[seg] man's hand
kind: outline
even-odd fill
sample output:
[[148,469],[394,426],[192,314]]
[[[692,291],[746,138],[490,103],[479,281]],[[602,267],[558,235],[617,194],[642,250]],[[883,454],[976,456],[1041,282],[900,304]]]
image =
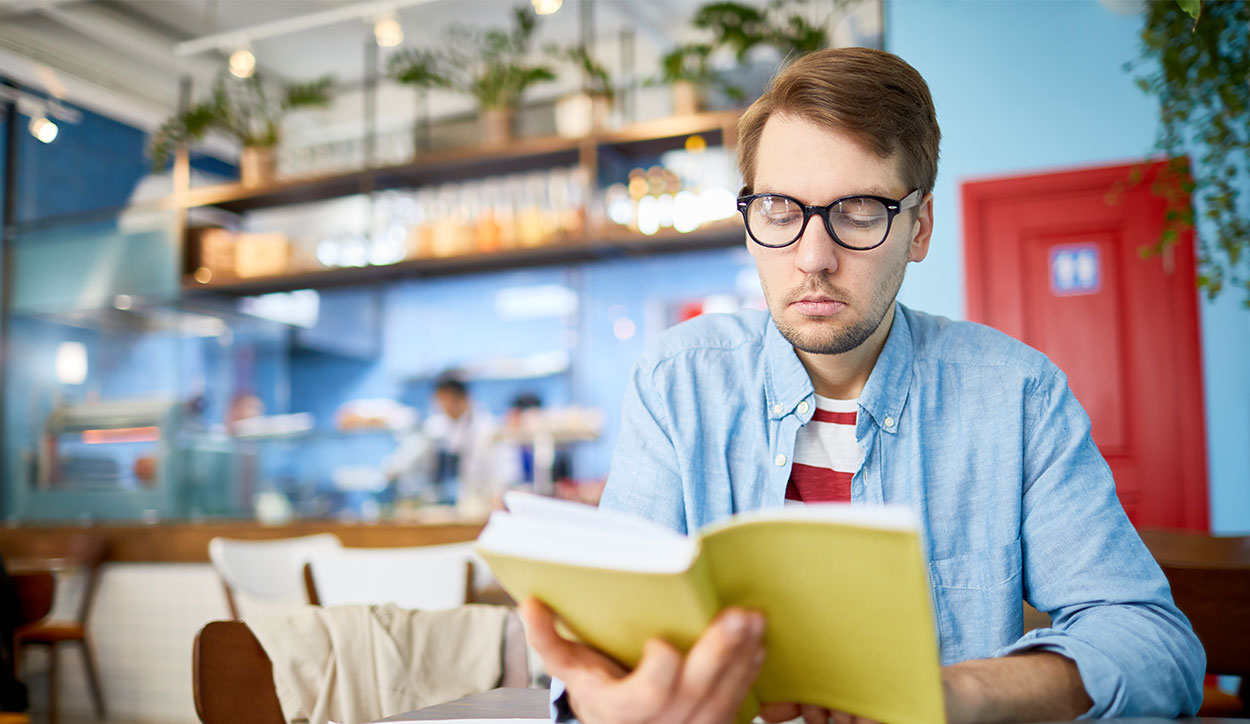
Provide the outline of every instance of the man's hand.
[[862,724],[878,724],[873,720],[813,705],[789,703],[768,703],[761,706],[760,717],[767,722],[787,722],[801,716],[805,724]]
[[538,600],[530,598],[521,602],[520,613],[525,622],[529,644],[541,655],[550,674],[564,681],[572,710],[583,724],[646,724],[652,722],[679,724],[721,724],[732,721],[765,659],[761,641],[765,623],[762,614],[737,608],[726,609],[712,622],[686,656],[661,639],[650,639],[645,645],[642,659],[632,672],[588,646],[566,640],[555,631],[555,614]]

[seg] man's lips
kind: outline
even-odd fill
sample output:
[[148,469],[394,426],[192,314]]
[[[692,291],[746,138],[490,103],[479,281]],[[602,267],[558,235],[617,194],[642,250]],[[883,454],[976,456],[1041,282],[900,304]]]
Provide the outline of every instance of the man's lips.
[[817,295],[803,298],[791,303],[791,307],[800,313],[809,316],[834,316],[846,307],[846,303],[821,295]]

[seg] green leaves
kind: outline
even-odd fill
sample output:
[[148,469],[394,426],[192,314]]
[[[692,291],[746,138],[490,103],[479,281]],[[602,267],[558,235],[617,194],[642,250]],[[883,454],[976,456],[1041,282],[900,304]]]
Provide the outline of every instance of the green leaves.
[[615,98],[615,92],[610,75],[604,66],[593,57],[586,46],[580,44],[562,48],[550,43],[545,49],[546,54],[557,60],[569,62],[576,66],[583,75],[583,89],[586,93],[606,98],[609,103]]
[[[660,83],[690,82],[701,87],[718,89],[732,99],[742,101],[746,96],[744,91],[710,66],[708,57],[715,51],[723,48],[732,51],[739,63],[745,62],[752,51],[759,47],[773,47],[787,61],[827,46],[829,42],[825,29],[829,22],[813,23],[804,11],[810,0],[771,0],[764,6],[739,2],[717,0],[701,6],[691,20],[692,26],[710,36],[710,41],[678,46],[661,58]],[[835,8],[853,3],[857,0],[834,0]]]
[[533,63],[528,60],[536,19],[523,5],[513,9],[513,25],[511,29],[480,32],[463,26],[454,26],[448,30],[449,42],[442,49],[408,49],[395,54],[388,62],[388,74],[397,81],[423,88],[444,88],[473,96],[482,108],[512,108],[518,104],[521,96],[528,88],[538,83],[554,80],[555,75],[547,65]]
[[259,71],[245,79],[239,79],[222,70],[215,80],[207,98],[193,105],[185,112],[167,119],[151,137],[148,148],[154,171],[163,170],[179,145],[202,138],[210,132],[217,131],[233,137],[245,146],[273,147],[280,142],[281,124],[287,112],[302,107],[327,105],[332,97],[334,77],[326,76],[305,83],[269,85]]
[[[1175,243],[1179,230],[1197,230],[1198,284],[1211,299],[1228,287],[1241,289],[1250,305],[1250,140],[1250,2],[1175,1],[1146,3],[1141,39],[1143,62],[1133,64],[1134,69],[1153,68],[1152,72],[1135,79],[1139,87],[1159,100],[1160,118],[1157,146],[1172,159],[1155,185],[1157,194],[1168,200],[1169,209],[1185,209],[1168,218],[1164,231],[1152,247],[1161,250]],[[1189,207],[1192,199],[1202,223],[1195,229],[1195,212]]]

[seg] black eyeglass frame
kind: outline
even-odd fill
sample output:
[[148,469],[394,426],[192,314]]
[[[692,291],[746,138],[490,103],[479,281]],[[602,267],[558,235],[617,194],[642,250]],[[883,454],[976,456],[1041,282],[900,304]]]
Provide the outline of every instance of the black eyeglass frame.
[[[829,235],[839,246],[854,251],[867,251],[877,248],[885,242],[890,232],[894,218],[904,210],[920,205],[922,197],[921,189],[917,188],[899,200],[868,194],[857,194],[839,198],[826,205],[808,205],[789,195],[776,193],[763,193],[738,196],[737,207],[743,218],[745,228],[749,237],[756,243],[767,248],[784,248],[792,245],[801,238],[811,217],[815,215],[820,216]],[[887,225],[881,240],[871,246],[863,247],[851,246],[842,241],[834,231],[830,216],[833,207],[838,204],[855,199],[871,199],[882,203],[887,212]],[[793,239],[783,244],[769,244],[761,241],[752,234],[747,213],[752,200],[764,197],[779,197],[791,201],[803,210],[803,221],[797,233]]]

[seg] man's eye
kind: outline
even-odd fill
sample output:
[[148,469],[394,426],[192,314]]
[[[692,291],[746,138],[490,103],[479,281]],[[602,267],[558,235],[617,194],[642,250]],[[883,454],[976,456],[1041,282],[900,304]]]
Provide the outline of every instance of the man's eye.
[[771,213],[766,215],[766,219],[771,225],[782,226],[801,222],[802,218],[802,213],[785,212],[781,213]]
[[877,225],[883,221],[883,217],[876,215],[872,215],[849,213],[843,213],[835,215],[835,223],[849,227],[864,229],[868,229]]

